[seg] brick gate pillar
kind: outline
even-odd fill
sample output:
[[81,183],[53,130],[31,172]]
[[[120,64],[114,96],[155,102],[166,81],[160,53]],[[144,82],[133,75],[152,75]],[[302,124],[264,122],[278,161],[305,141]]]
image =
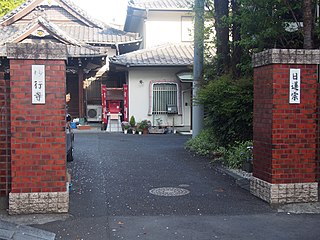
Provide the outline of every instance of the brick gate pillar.
[[11,178],[10,153],[10,108],[9,95],[10,91],[9,80],[5,76],[5,69],[0,67],[0,209],[7,209],[7,198],[11,188]]
[[272,49],[257,54],[253,57],[254,69],[254,163],[253,177],[251,181],[251,193],[272,204],[300,202],[312,202],[318,200],[318,187],[317,176],[319,168],[317,153],[319,128],[318,123],[318,76],[318,64],[320,64],[320,50],[284,50]]
[[[59,44],[7,44],[7,54],[10,61],[11,135],[11,166],[12,184],[9,196],[9,214],[44,213],[68,212],[69,196],[66,185],[66,167],[65,110],[66,66],[67,54],[65,45]],[[37,98],[33,99],[35,92],[41,91],[45,85],[45,90],[40,103]]]

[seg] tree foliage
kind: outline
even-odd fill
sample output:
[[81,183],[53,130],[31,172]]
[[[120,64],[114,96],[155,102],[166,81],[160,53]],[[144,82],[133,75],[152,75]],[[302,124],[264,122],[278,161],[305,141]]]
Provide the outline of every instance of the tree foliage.
[[206,126],[213,130],[212,131],[220,146],[232,145],[236,141],[244,141],[252,139],[252,129],[253,89],[252,78],[242,78],[234,81],[230,75],[225,75],[210,82],[199,91],[198,101],[205,106],[205,118]]
[[[206,52],[207,64],[204,69],[205,84],[200,92],[197,100],[205,106],[205,119],[207,125],[212,131],[219,143],[224,146],[229,145],[237,141],[246,141],[252,138],[253,89],[252,82],[252,54],[271,48],[319,48],[320,24],[315,24],[317,20],[315,16],[317,2],[313,0],[206,0],[208,23],[213,18],[214,22],[205,29],[208,48]],[[212,43],[217,51],[212,56]]]
[[0,17],[4,16],[6,14],[20,5],[26,1],[24,0],[0,0]]
[[[245,75],[251,75],[251,57],[253,53],[272,48],[319,48],[318,34],[320,31],[319,24],[315,24],[317,20],[315,16],[317,1],[313,0],[211,0],[207,0],[205,4],[214,17],[215,22],[214,29],[211,29],[211,33],[215,32],[215,39],[211,39],[215,43],[216,49],[216,53],[215,60],[212,65],[215,70],[215,75],[220,76],[227,73],[231,73],[235,79]],[[211,38],[212,34],[208,34],[207,37]]]

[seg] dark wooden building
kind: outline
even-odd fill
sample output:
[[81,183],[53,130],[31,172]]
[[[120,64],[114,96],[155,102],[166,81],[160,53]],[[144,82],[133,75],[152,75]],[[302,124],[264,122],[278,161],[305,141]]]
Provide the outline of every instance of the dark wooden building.
[[[74,117],[86,118],[86,104],[101,105],[101,91],[100,93],[101,82],[110,80],[109,87],[123,87],[115,85],[114,82],[108,74],[108,58],[139,49],[141,39],[137,33],[130,33],[115,29],[103,23],[92,18],[84,11],[69,1],[65,0],[27,0],[24,4],[3,17],[0,21],[0,53],[1,65],[4,71],[10,67],[6,65],[6,43],[64,43],[67,47],[68,58],[66,75],[67,77],[67,85],[66,94],[70,94],[71,100],[68,105],[69,113]],[[112,76],[117,79],[122,78],[117,76]]]

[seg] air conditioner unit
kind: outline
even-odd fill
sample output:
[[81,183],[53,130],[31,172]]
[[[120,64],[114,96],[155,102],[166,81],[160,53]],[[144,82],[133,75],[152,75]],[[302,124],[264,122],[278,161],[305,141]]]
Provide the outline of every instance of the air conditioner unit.
[[102,120],[102,106],[98,105],[87,105],[87,121],[90,122],[97,122]]

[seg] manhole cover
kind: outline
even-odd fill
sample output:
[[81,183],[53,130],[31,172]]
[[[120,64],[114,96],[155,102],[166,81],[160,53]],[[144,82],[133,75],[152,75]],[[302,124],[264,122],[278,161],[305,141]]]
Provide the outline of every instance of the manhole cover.
[[181,196],[189,194],[190,192],[189,190],[181,188],[165,187],[161,188],[159,188],[151,189],[149,192],[154,195],[161,196],[169,196],[167,197]]

